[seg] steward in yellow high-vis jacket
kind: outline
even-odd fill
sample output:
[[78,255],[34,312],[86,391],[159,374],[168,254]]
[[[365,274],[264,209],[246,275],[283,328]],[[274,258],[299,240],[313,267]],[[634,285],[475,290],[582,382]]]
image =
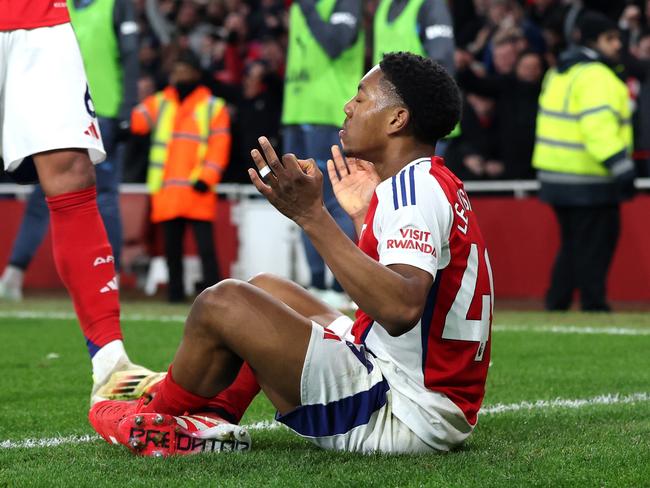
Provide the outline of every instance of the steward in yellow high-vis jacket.
[[605,282],[619,233],[620,219],[619,203],[633,194],[634,165],[630,156],[633,144],[629,94],[626,86],[617,76],[612,66],[616,63],[621,46],[620,37],[615,23],[600,13],[584,11],[578,20],[580,43],[562,54],[558,66],[546,75],[540,97],[533,165],[537,170],[541,185],[540,198],[553,206],[561,228],[562,245],[556,261],[546,299],[547,310],[566,310],[570,306],[574,289],[580,289],[583,310],[609,310],[605,296]]
[[188,51],[183,53],[174,64],[171,76],[172,82],[170,86],[146,99],[132,111],[131,130],[137,134],[152,133],[147,185],[152,197],[152,207],[151,218],[154,223],[163,223],[165,250],[169,272],[169,301],[182,301],[184,297],[183,286],[182,249],[184,229],[189,222],[193,228],[202,265],[204,286],[209,286],[220,280],[215,254],[212,222],[216,215],[217,199],[214,190],[228,164],[231,144],[230,119],[224,100],[213,96],[208,88],[200,84],[201,72],[199,63],[195,56]]

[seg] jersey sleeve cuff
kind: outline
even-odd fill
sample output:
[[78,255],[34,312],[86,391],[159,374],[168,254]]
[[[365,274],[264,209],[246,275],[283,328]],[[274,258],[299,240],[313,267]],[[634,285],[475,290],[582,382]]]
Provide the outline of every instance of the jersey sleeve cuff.
[[410,256],[402,254],[387,253],[381,255],[379,260],[380,264],[387,266],[397,264],[404,264],[413,266],[429,273],[435,279],[437,268],[437,260],[431,260],[419,259],[415,256]]

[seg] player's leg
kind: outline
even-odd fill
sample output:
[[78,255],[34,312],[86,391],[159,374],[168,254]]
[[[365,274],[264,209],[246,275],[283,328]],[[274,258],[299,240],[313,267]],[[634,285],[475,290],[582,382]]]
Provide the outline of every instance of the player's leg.
[[116,270],[120,270],[122,242],[122,226],[119,202],[119,185],[121,181],[121,170],[122,164],[120,146],[116,140],[117,123],[116,119],[99,117],[98,120],[106,153],[106,159],[100,164],[96,166],[97,203],[113,252]]
[[40,185],[36,185],[28,198],[20,227],[12,248],[9,263],[18,267],[23,270],[26,270],[31,262],[47,231],[49,223],[49,214],[43,191]]
[[120,369],[129,369],[131,365],[123,348],[119,319],[119,302],[112,253],[96,203],[94,163],[102,160],[104,152],[76,38],[69,23],[56,26],[10,32],[12,42],[7,57],[8,70],[5,78],[3,144],[4,167],[10,172],[18,168],[26,157],[33,155],[34,163],[49,206],[53,241],[53,253],[57,269],[72,298],[92,359],[94,380],[93,394]]
[[167,376],[147,410],[164,413],[177,414],[186,411],[194,411],[206,405],[208,401],[231,384],[245,361],[249,364],[266,394],[279,411],[286,412],[300,404],[300,377],[307,347],[311,333],[311,321],[261,289],[248,283],[234,280],[225,280],[201,293],[194,302],[187,319],[183,338],[170,369],[172,374]]
[[265,291],[294,310],[299,314],[323,326],[329,326],[333,322],[344,315],[341,312],[315,297],[296,283],[281,277],[268,273],[262,273],[250,278],[249,283]]
[[168,268],[168,301],[172,303],[183,302],[185,299],[183,261],[183,247],[186,219],[180,218],[174,219],[162,222],[166,263]]
[[[265,291],[294,310],[300,315],[309,319],[323,326],[328,326],[334,330],[339,323],[341,328],[347,325],[342,322],[348,320],[343,314],[315,297],[300,286],[293,282],[283,278],[266,273],[261,273],[250,279],[249,283]],[[238,423],[248,407],[258,393],[260,388],[253,372],[248,364],[244,363],[233,383],[210,400],[203,412],[212,412],[232,423]]]
[[49,214],[42,188],[38,184],[29,196],[18,233],[14,241],[8,264],[0,280],[0,298],[18,300],[22,299],[22,291],[24,274],[44,237],[49,224]]
[[216,394],[229,387],[245,362],[249,364],[266,395],[280,412],[286,413],[301,403],[300,390],[302,369],[312,331],[312,322],[259,288],[247,283],[229,279],[225,280],[201,293],[194,302],[186,322],[183,338],[167,376],[157,387],[154,397],[149,401],[145,398],[136,404],[125,402],[100,402],[91,409],[89,416],[92,425],[106,439],[116,438],[122,443],[147,451],[151,446],[147,437],[153,429],[171,439],[162,445],[153,441],[158,453],[164,447],[167,454],[175,453],[176,417],[187,412],[200,412]]
[[[294,311],[296,309],[327,323],[331,320],[349,319],[315,299],[302,288],[283,279],[269,275],[258,275],[248,284],[228,280],[204,292],[195,302],[187,321],[184,339],[170,374],[156,386],[153,400],[145,405],[126,402],[101,402],[91,409],[89,420],[96,430],[109,442],[115,439],[142,455],[188,454],[225,449],[246,450],[250,448],[250,437],[245,430],[236,426],[250,403],[261,389],[256,376],[270,374],[264,390],[274,403],[285,411],[299,400],[300,377],[308,335],[312,322]],[[203,378],[206,373],[226,376],[222,378],[207,378],[209,390],[200,390],[191,384],[187,385],[184,378]],[[238,354],[229,351],[220,336],[222,327],[224,337],[245,344]],[[274,385],[275,380],[286,381],[292,377],[288,401],[285,385]],[[247,358],[259,355],[254,361],[257,373],[242,358]],[[243,337],[232,337],[227,328],[244,333]],[[268,289],[287,303],[278,299],[263,290]],[[188,364],[195,371],[186,371],[188,360],[195,362]],[[218,389],[222,389],[216,396],[206,397]],[[265,353],[269,346],[273,351],[272,356]],[[279,367],[292,369],[288,373]]]
[[311,321],[259,288],[244,282],[226,280],[202,293],[195,302],[187,319],[183,339],[171,367],[173,380],[184,389],[200,397],[211,398],[230,385],[241,367],[242,361],[246,361],[254,371],[260,385],[279,412],[287,412],[300,404],[300,376],[311,332]]
[[[280,412],[287,411],[299,404],[300,375],[308,341],[311,334],[311,320],[318,321],[326,325],[338,319],[342,314],[312,297],[296,284],[264,273],[252,279],[250,283],[228,280],[205,291],[196,300],[187,319],[184,337],[173,363],[174,378],[187,389],[200,396],[211,397],[231,384],[241,365],[242,360],[249,363],[264,390]],[[208,362],[210,371],[201,372]]]
[[254,373],[248,364],[244,362],[239,371],[232,384],[220,392],[206,403],[205,407],[200,408],[197,414],[212,414],[233,424],[238,424],[251,403],[260,391],[260,387]]
[[58,272],[72,299],[92,359],[94,384],[93,397],[117,368],[129,369],[129,362],[122,341],[120,318],[119,294],[111,247],[97,206],[93,166],[85,150],[72,149],[51,151],[34,155],[34,161],[47,198],[51,219],[53,255]]

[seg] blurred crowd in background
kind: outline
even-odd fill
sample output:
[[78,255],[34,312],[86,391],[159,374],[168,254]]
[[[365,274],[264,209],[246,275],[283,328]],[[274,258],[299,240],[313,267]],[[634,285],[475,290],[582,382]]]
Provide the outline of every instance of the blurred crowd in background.
[[[212,224],[216,217],[216,199],[213,192],[218,182],[249,183],[250,151],[264,134],[278,150],[314,158],[322,169],[345,117],[342,106],[365,68],[370,69],[386,51],[410,49],[431,57],[453,73],[463,93],[464,103],[460,126],[436,150],[462,180],[531,180],[537,178],[531,162],[536,141],[566,150],[542,161],[555,179],[575,184],[560,191],[563,196],[589,194],[587,200],[559,202],[539,196],[557,211],[593,212],[600,220],[603,204],[612,217],[599,237],[580,236],[576,241],[606,248],[604,257],[589,260],[583,268],[591,269],[591,262],[604,263],[598,279],[586,278],[582,282],[600,282],[598,310],[609,309],[604,301],[604,282],[619,233],[619,203],[634,194],[634,164],[637,177],[650,177],[650,0],[294,0],[233,0],[112,0],[113,12],[105,11],[96,25],[78,20],[76,28],[108,156],[98,168],[98,200],[118,266],[122,239],[118,183],[146,183],[152,198],[152,222],[164,226],[165,253],[171,279],[170,301],[183,301],[183,236],[186,223],[193,225],[202,261],[203,284],[219,281]],[[605,75],[616,82],[619,106],[610,106],[606,94],[591,90],[594,99],[586,112],[567,113],[568,95],[555,90],[565,101],[564,113],[538,109],[546,71],[564,63],[570,47],[607,32],[613,33],[619,55],[598,58],[610,68]],[[595,141],[607,161],[584,155],[584,141],[538,135],[546,116],[556,132],[584,116],[606,110],[619,114],[612,129],[629,135],[628,98],[633,116],[634,163],[628,159],[627,148],[618,155],[619,141]],[[23,275],[47,230],[48,220],[43,194],[37,187],[32,194],[7,267],[0,280],[0,294],[20,299]],[[338,283],[326,284],[323,261],[304,239],[311,272],[311,289],[342,295]],[[97,10],[103,3],[93,0],[69,0],[72,17]],[[324,181],[324,201],[343,229],[346,218]],[[112,19],[115,32],[97,36],[95,29]],[[570,297],[577,278],[559,275]],[[614,156],[623,158],[618,166],[602,168]],[[619,199],[619,180],[624,180],[625,195]],[[618,194],[605,201],[607,188]],[[592,184],[594,179],[613,188]],[[569,268],[558,258],[559,269]]]
[[[455,29],[457,79],[464,93],[465,99],[461,136],[452,141],[446,154],[449,165],[464,179],[533,179],[535,175],[530,162],[534,144],[534,131],[539,93],[545,71],[556,63],[558,55],[570,41],[571,13],[579,4],[605,13],[618,23],[623,35],[624,47],[617,71],[629,87],[631,100],[635,104],[635,155],[638,176],[649,176],[650,142],[650,109],[642,110],[650,96],[650,2],[539,0],[450,0],[449,5]],[[233,144],[230,163],[222,182],[248,182],[249,153],[259,135],[266,134],[274,144],[280,143],[283,84],[288,33],[288,3],[284,0],[136,0],[135,5],[140,31],[140,61],[139,96],[140,100],[167,85],[171,67],[177,53],[188,48],[196,53],[207,78],[215,87],[216,94],[226,99],[231,113]],[[128,144],[124,168],[124,182],[144,182],[146,173],[148,150],[146,137],[132,136]],[[378,1],[364,2],[367,68],[371,65],[372,20]]]

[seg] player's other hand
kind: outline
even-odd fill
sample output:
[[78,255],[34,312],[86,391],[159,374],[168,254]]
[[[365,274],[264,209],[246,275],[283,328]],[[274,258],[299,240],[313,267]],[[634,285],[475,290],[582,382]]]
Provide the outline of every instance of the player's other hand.
[[201,193],[205,193],[209,191],[209,186],[205,181],[201,180],[197,180],[193,185],[193,189],[197,192]]
[[332,159],[328,160],[327,165],[328,173],[335,196],[341,206],[354,222],[364,219],[375,189],[380,182],[380,178],[371,162],[351,157],[345,158],[337,145],[331,147]]
[[280,159],[266,137],[259,137],[259,142],[263,152],[253,148],[251,152],[257,171],[251,168],[248,172],[252,182],[260,193],[266,197],[268,201],[284,215],[294,221],[299,225],[311,219],[323,210],[322,193],[322,174],[313,159],[305,160],[300,160],[293,154],[286,154]]

